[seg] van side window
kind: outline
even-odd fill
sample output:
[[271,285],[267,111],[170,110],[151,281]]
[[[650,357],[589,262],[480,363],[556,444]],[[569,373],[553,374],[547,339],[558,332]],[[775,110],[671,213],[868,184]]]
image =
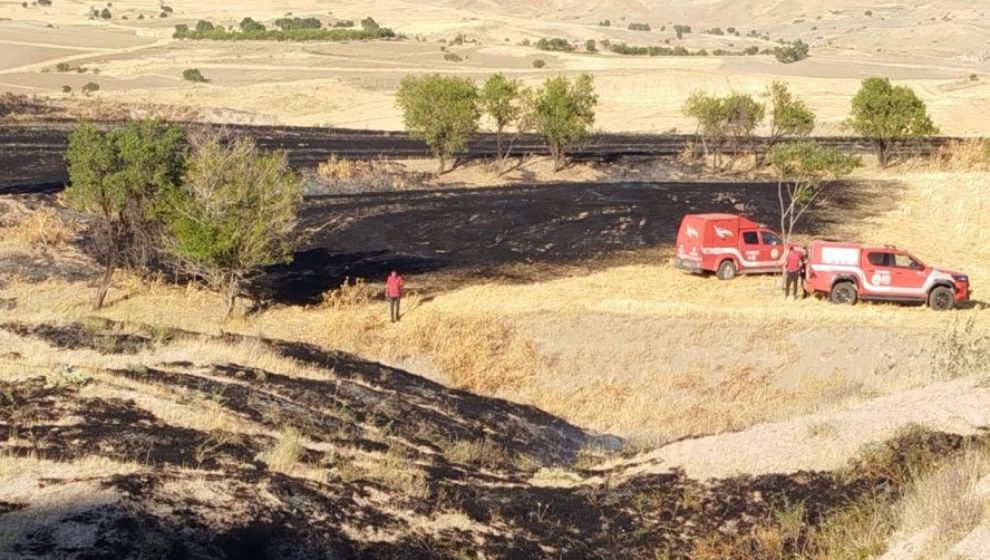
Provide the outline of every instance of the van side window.
[[893,265],[893,255],[885,252],[872,252],[868,254],[868,260],[871,265],[882,267],[889,267]]
[[755,231],[743,231],[742,234],[742,239],[744,244],[749,245],[757,245],[759,244],[757,232]]
[[777,245],[781,243],[781,240],[773,233],[769,231],[761,231],[760,234],[763,245]]

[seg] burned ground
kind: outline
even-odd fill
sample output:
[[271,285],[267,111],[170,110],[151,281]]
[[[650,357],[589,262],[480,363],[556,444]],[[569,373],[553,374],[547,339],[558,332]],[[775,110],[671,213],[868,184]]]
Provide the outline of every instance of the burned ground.
[[[130,342],[107,343],[112,332],[125,341],[143,341],[139,353],[196,342],[236,344],[256,343],[309,369],[304,377],[237,364],[168,362],[117,369],[74,369],[0,383],[0,451],[6,457],[68,462],[99,458],[136,464],[130,472],[47,477],[39,482],[47,492],[84,484],[112,494],[114,499],[39,505],[15,501],[0,501],[0,524],[26,525],[12,548],[22,558],[457,558],[481,556],[505,558],[690,557],[698,542],[743,540],[756,526],[773,525],[780,511],[802,503],[802,530],[783,546],[796,556],[814,528],[868,496],[896,496],[918,466],[963,449],[973,438],[917,431],[876,448],[839,472],[809,472],[696,481],[676,469],[624,479],[621,472],[590,468],[587,452],[618,444],[616,439],[592,435],[533,408],[450,389],[402,371],[308,345],[228,335],[222,338],[179,332],[156,338],[131,325],[4,326],[6,331],[75,350],[88,348],[114,356],[134,349]],[[150,388],[184,404],[212,403],[234,419],[237,432],[220,433],[167,422],[128,395],[127,384]],[[309,475],[286,473],[267,464],[265,454],[287,428],[300,433],[307,442],[297,458]],[[492,456],[454,456],[453,443],[487,441]],[[388,472],[423,472],[421,486],[394,483]],[[553,483],[551,472],[569,472],[567,484]]]
[[[547,275],[558,275],[569,267],[586,270],[622,262],[659,258],[672,245],[682,215],[691,212],[740,212],[772,225],[778,203],[775,183],[625,183],[603,184],[576,183],[534,186],[379,193],[309,197],[302,213],[302,228],[306,241],[292,264],[272,268],[258,287],[277,302],[314,303],[325,290],[339,286],[345,277],[382,279],[392,267],[409,274],[423,274],[425,287],[471,283],[473,278],[524,281]],[[855,208],[861,216],[879,187],[893,194],[897,186],[849,184],[835,185],[826,206],[806,218],[801,231],[812,233],[833,229],[839,216]],[[444,281],[434,282],[435,273],[443,272]]]

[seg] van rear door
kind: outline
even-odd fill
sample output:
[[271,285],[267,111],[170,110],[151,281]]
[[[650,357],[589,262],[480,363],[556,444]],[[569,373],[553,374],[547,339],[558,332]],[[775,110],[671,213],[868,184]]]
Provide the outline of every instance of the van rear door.
[[701,250],[704,230],[706,223],[704,219],[696,215],[684,215],[677,236],[677,257],[681,259],[695,261],[701,259]]

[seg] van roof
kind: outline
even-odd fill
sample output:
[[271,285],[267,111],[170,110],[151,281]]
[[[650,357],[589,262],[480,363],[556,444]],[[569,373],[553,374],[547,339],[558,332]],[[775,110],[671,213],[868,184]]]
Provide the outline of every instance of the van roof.
[[690,214],[685,217],[687,216],[705,219],[747,219],[741,216],[733,214],[721,213],[705,213],[703,214]]

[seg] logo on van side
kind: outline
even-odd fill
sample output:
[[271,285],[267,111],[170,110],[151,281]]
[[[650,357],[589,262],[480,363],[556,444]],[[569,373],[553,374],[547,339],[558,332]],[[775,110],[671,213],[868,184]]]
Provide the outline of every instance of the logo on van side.
[[689,225],[686,228],[686,233],[689,238],[694,237],[692,238],[697,238],[699,237],[699,233],[696,229]]
[[734,236],[733,232],[727,229],[714,225],[714,230],[716,234],[719,238],[724,239]]

